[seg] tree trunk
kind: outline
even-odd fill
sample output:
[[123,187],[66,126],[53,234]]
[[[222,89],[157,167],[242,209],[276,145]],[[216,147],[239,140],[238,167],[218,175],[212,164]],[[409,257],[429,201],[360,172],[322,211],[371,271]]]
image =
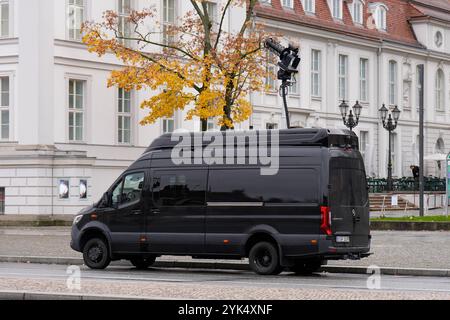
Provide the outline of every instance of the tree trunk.
[[203,119],[199,119],[201,120],[201,130],[202,132],[206,132],[208,128],[207,127],[207,120]]

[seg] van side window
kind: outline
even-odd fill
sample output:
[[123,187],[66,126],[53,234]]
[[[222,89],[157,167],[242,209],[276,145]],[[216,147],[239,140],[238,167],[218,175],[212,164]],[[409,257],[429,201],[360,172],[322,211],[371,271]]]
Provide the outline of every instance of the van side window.
[[137,172],[139,173],[134,173],[127,175],[122,179],[120,181],[113,190],[112,195],[112,205],[124,204],[129,203],[135,202],[140,200],[143,187],[144,180],[144,176],[145,176],[143,172]]
[[312,168],[281,168],[276,175],[270,176],[262,176],[259,169],[210,169],[209,184],[208,202],[253,202],[276,203],[301,203],[318,204],[318,172]]
[[206,186],[207,170],[200,170],[196,169],[190,170],[182,169],[184,170],[158,171],[153,171],[153,178],[152,187],[153,195],[153,199],[156,206],[201,206],[205,205],[205,192]]
[[140,200],[144,182],[144,175],[143,171],[138,173],[134,173],[130,174],[125,177],[121,199],[121,204],[136,202]]
[[123,183],[123,179],[121,179],[114,188],[112,193],[112,197],[111,202],[113,207],[119,204],[120,202],[120,197],[122,190]]

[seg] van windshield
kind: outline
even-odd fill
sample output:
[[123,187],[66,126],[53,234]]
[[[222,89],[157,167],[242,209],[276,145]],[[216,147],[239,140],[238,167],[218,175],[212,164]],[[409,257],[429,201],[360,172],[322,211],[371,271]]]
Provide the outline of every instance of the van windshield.
[[331,190],[330,199],[330,205],[349,206],[353,207],[358,206],[366,206],[368,202],[368,195],[366,177],[365,171],[350,165],[352,163],[346,163],[346,166],[343,166],[343,161],[339,161],[331,166],[330,177]]

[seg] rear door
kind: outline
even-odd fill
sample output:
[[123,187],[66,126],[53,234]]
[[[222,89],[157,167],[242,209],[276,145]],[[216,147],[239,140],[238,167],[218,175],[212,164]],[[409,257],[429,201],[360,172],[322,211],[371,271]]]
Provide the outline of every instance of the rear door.
[[370,232],[369,223],[369,204],[366,177],[364,166],[362,159],[348,158],[332,158],[330,164],[330,193],[329,200],[331,215],[331,228],[335,236],[350,236],[350,243],[345,242],[335,243],[338,245],[356,247],[366,247],[369,243],[369,236]]

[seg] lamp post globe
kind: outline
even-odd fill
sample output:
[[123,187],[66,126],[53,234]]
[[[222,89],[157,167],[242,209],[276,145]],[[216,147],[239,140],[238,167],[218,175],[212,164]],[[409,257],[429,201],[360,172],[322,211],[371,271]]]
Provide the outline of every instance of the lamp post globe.
[[359,103],[358,100],[356,103],[350,111],[349,112],[350,107],[349,106],[344,99],[341,104],[339,106],[340,111],[343,121],[344,125],[352,131],[359,124],[360,114],[361,116],[362,107]]

